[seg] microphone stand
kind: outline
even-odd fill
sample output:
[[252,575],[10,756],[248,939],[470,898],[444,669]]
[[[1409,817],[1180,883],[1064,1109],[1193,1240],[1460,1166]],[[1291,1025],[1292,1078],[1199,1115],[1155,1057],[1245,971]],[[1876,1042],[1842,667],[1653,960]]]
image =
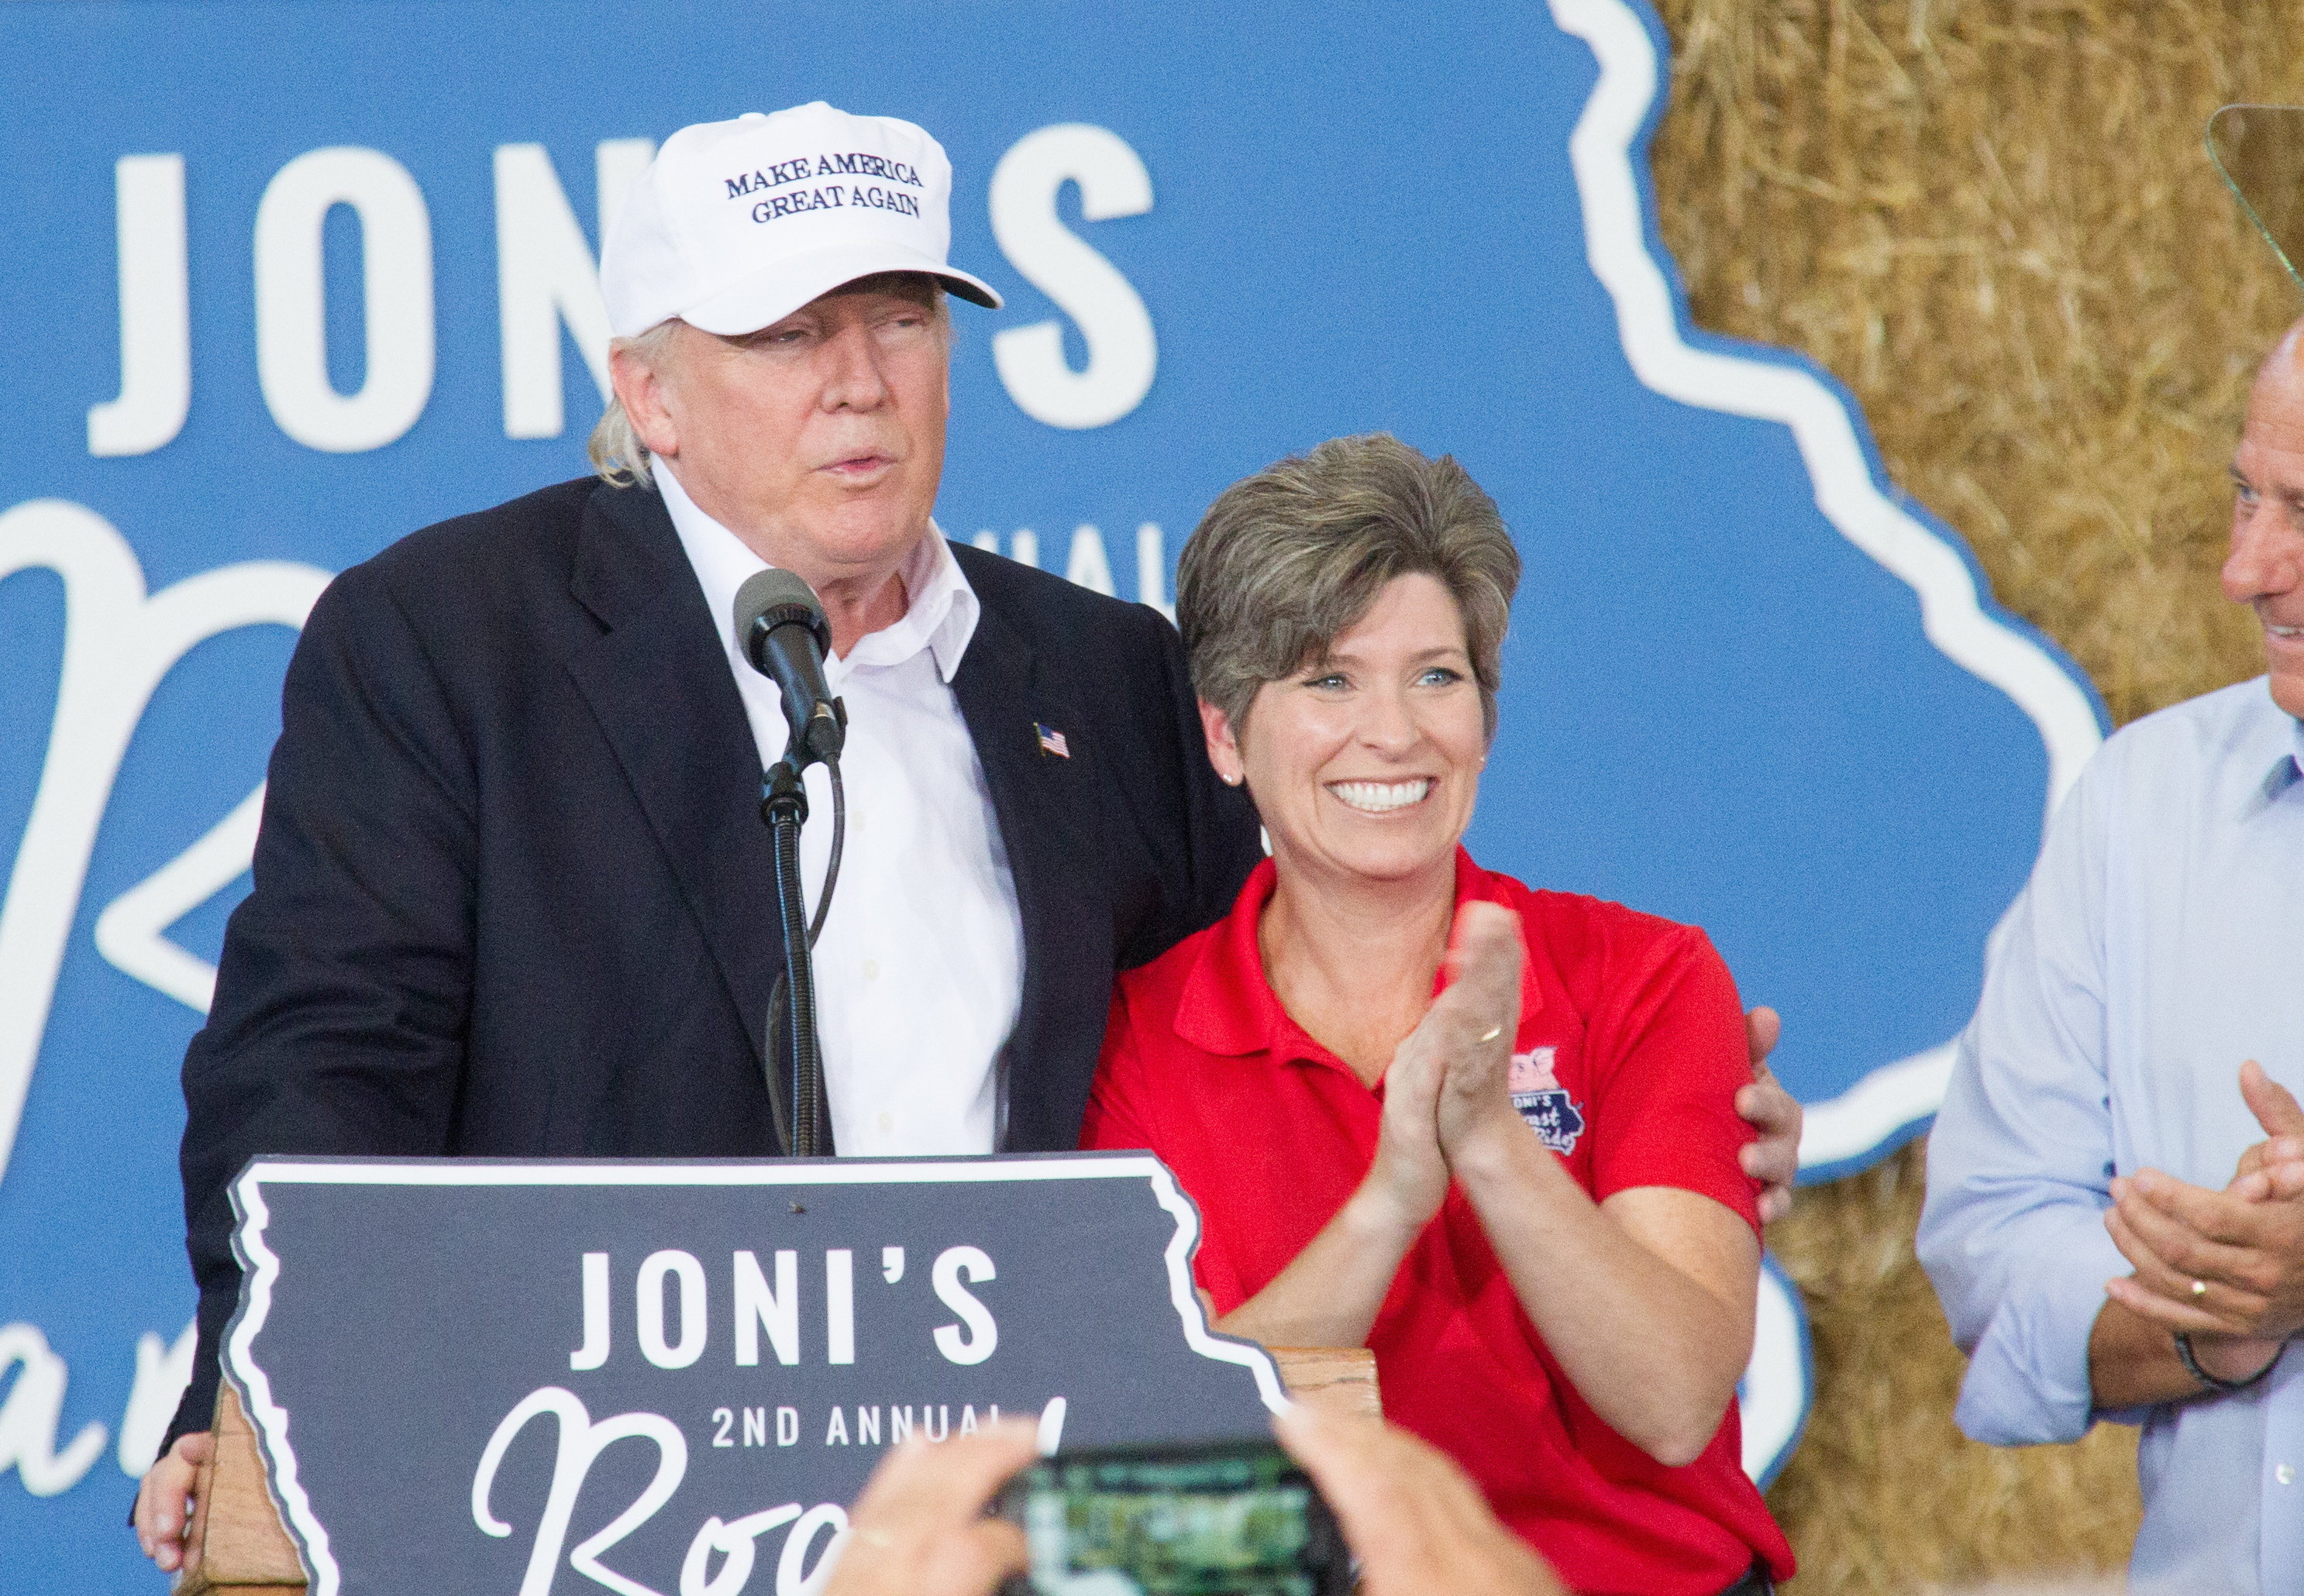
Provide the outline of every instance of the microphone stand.
[[[800,835],[809,812],[794,746],[763,774],[761,818],[770,827],[777,900],[786,958],[771,995],[767,1027],[767,1042],[773,1050],[780,1019],[788,1005],[792,1017],[782,1071],[790,1088],[791,1120],[786,1120],[784,1098],[772,1074],[768,1095],[778,1143],[787,1156],[824,1157],[832,1152],[822,1134],[826,1111],[812,971],[812,947],[822,929],[840,871],[845,832],[844,786],[837,756],[825,759],[834,796],[834,831],[824,885],[812,921],[808,915],[800,861]],[[844,705],[838,714],[844,730]]]
[[817,1044],[811,953],[800,857],[800,837],[809,810],[801,780],[789,755],[764,773],[762,815],[771,829],[777,897],[784,945],[786,985],[790,995],[789,1066],[793,1113],[788,1145],[792,1154],[802,1157],[818,1156],[817,1135],[822,1094],[821,1060]]
[[[776,684],[790,736],[783,757],[762,773],[761,816],[771,831],[775,891],[784,952],[784,967],[771,991],[763,1056],[772,1118],[780,1150],[787,1156],[819,1157],[834,1152],[826,1107],[811,949],[823,925],[838,875],[844,834],[845,806],[840,764],[846,727],[845,705],[827,694],[821,670],[832,646],[831,630],[820,601],[803,578],[771,566],[747,578],[736,592],[733,619],[745,659]],[[812,923],[808,913],[800,865],[800,834],[809,809],[801,773],[819,760],[826,766],[834,800],[834,829],[822,892]],[[788,993],[791,1010],[788,1050],[776,1048],[777,1022]]]

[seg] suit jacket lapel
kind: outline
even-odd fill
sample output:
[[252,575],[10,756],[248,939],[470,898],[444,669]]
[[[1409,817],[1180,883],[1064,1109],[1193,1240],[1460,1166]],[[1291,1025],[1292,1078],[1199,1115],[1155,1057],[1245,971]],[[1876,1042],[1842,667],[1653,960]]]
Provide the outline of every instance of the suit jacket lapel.
[[566,664],[629,781],[680,890],[699,924],[758,1058],[774,975],[781,967],[782,948],[774,909],[772,848],[758,811],[760,780],[756,747],[717,630],[660,498],[650,490],[601,488],[587,505],[571,591],[606,629],[572,653]]
[[1072,878],[1082,866],[1075,816],[1063,798],[1061,781],[1087,776],[1042,750],[1035,723],[1070,724],[1065,694],[1039,671],[1029,642],[1004,618],[988,605],[982,612],[952,687],[983,768],[1018,899],[1025,957],[1019,1018],[1000,1060],[1002,1146],[1007,1145],[1010,1102],[1037,1102],[1049,1095],[1041,1077],[1048,1061],[1045,1043],[1053,1018],[1085,1001],[1099,1018],[1109,994],[1104,990],[1080,992],[1076,971],[1059,956],[1075,936],[1061,923],[1081,882]]

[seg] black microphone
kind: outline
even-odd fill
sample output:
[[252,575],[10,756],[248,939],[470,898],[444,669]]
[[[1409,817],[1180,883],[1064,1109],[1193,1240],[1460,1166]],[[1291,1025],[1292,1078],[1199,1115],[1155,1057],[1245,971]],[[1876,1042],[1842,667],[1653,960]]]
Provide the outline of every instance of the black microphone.
[[837,763],[844,743],[844,714],[826,687],[822,663],[830,646],[829,625],[819,600],[805,580],[787,570],[770,568],[752,576],[738,589],[733,610],[736,636],[748,661],[778,685],[792,737],[786,757],[796,773],[814,762]]

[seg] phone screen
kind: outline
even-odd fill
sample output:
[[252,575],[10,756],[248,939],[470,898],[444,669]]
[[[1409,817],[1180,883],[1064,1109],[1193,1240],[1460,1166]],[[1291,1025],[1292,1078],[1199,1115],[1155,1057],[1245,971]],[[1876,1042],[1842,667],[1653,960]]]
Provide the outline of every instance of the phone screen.
[[1067,1454],[1033,1465],[1009,1488],[1003,1512],[1023,1525],[1030,1552],[1029,1590],[1046,1596],[1323,1596],[1350,1590],[1349,1558],[1330,1511],[1301,1469],[1269,1442],[1216,1448],[1121,1449]]

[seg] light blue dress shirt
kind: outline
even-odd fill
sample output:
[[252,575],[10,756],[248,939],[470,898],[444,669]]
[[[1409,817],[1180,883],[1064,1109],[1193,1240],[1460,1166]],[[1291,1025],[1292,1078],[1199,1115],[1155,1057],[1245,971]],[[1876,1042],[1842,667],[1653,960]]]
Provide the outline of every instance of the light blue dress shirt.
[[2109,1279],[2132,1272],[2104,1227],[2111,1177],[2151,1167],[2213,1190],[2226,1185],[2243,1150],[2264,1136],[2238,1092],[2238,1067],[2249,1057],[2304,1097],[2304,726],[2275,706],[2261,678],[2182,704],[2131,724],[2105,744],[2053,819],[2032,878],[1992,937],[1981,1005],[1965,1033],[1931,1142],[1919,1251],[1969,1364],[1955,1416],[1969,1437],[1998,1445],[2072,1441],[2100,1417],[2144,1425],[2138,1459],[2146,1513],[2130,1566],[2131,1589],[2224,1596],[2304,1596],[2304,1348],[2291,1342],[2267,1381],[2244,1393],[2113,1414],[2092,1408],[2086,1347]]

